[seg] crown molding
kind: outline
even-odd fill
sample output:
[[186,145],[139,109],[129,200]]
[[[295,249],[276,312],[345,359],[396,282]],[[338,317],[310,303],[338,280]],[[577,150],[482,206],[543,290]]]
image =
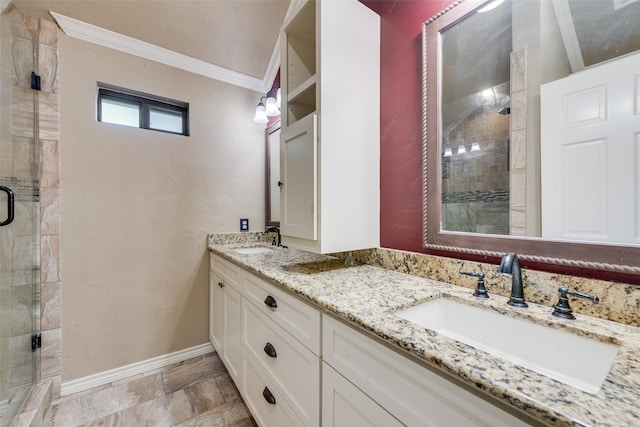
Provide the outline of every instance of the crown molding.
[[265,85],[267,91],[271,90],[273,84],[276,76],[280,68],[280,35],[277,39],[268,65],[263,82]]
[[271,89],[271,84],[279,66],[279,38],[274,49],[264,80],[222,67],[161,47],[87,23],[50,11],[51,14],[66,35],[153,61],[248,89],[263,93]]

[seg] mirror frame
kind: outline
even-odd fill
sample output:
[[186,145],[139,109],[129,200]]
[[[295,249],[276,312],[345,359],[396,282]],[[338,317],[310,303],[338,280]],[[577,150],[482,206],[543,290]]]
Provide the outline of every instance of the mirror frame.
[[270,135],[280,129],[281,129],[281,120],[278,119],[277,121],[269,125],[265,130],[265,226],[273,226],[280,227],[280,221],[271,221],[271,190],[270,186],[271,172],[271,161],[269,141]]
[[581,243],[556,240],[546,240],[540,237],[507,236],[445,231],[441,230],[442,201],[441,172],[441,127],[439,114],[441,101],[439,86],[440,78],[438,72],[441,67],[440,49],[441,45],[441,32],[457,22],[465,18],[483,4],[487,0],[458,0],[422,24],[422,152],[423,224],[423,245],[425,249],[482,256],[499,257],[508,252],[515,252],[524,260],[536,263],[590,270],[608,271],[629,275],[640,275],[640,247],[611,244]]

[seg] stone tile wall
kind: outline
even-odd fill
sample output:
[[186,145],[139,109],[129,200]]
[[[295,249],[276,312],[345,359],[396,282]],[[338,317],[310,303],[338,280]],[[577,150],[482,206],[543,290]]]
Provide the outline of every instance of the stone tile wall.
[[[61,376],[61,282],[60,249],[61,226],[60,215],[60,184],[58,146],[59,142],[58,29],[55,23],[25,15],[13,8],[9,12],[11,24],[11,98],[10,107],[8,115],[11,125],[10,139],[14,158],[29,156],[38,159],[29,166],[13,166],[13,176],[33,179],[34,171],[36,177],[32,213],[26,220],[37,222],[35,226],[40,236],[39,241],[33,241],[33,234],[24,238],[30,242],[30,247],[23,250],[35,250],[38,268],[28,287],[29,294],[23,298],[31,298],[35,282],[35,307],[33,315],[42,334],[42,349],[36,353],[36,368],[35,379],[37,383],[15,421],[14,426],[39,425],[52,400],[59,395]],[[30,79],[31,71],[41,76],[42,91],[32,91]],[[12,165],[23,165],[26,163],[13,161]],[[31,330],[26,336],[30,339]]]
[[[500,109],[508,106],[509,82],[494,86],[488,98],[479,93],[467,96],[444,107],[445,115],[451,119],[443,124],[443,144],[452,150],[453,156],[442,158],[442,224],[444,229],[451,231],[474,232],[497,234],[509,234],[509,228],[509,134],[510,115],[497,114]],[[467,153],[457,154],[458,146],[465,146]],[[479,144],[479,151],[470,151],[473,143]]]
[[511,109],[512,113],[511,128],[511,139],[510,190],[510,229],[508,234],[515,236],[527,236],[526,211],[526,199],[527,189],[526,185],[527,155],[527,79],[526,66],[527,52],[526,48],[511,54]]
[[40,380],[53,379],[53,397],[59,394],[61,367],[61,325],[60,321],[61,305],[61,256],[60,252],[61,228],[60,205],[60,184],[58,151],[59,133],[58,38],[58,26],[51,21],[29,18],[35,20],[34,24],[38,31],[37,58],[37,69],[42,81],[42,89],[38,94],[39,163],[40,191],[40,236],[40,263],[41,305],[40,309],[42,338],[43,346],[41,351]]

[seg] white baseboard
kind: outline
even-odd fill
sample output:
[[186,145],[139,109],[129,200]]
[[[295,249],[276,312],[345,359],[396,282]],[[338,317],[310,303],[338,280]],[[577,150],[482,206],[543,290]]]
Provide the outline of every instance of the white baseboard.
[[66,396],[100,386],[124,379],[160,368],[192,358],[210,353],[214,351],[213,347],[209,342],[204,344],[181,350],[124,366],[62,383],[60,394],[62,396]]

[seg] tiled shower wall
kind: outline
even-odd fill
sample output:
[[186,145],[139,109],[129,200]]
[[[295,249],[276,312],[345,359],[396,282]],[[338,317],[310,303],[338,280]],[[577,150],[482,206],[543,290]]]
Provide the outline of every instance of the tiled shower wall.
[[[38,248],[36,239],[39,207],[38,198],[38,182],[35,176],[34,111],[34,98],[16,79],[13,64],[12,52],[17,50],[26,52],[21,56],[26,62],[32,58],[33,43],[31,39],[12,36],[12,16],[1,15],[1,77],[2,103],[0,110],[0,160],[1,166],[0,185],[13,189],[15,200],[15,217],[10,226],[3,228],[0,237],[0,414],[0,425],[3,425],[16,414],[22,401],[30,390],[33,379],[33,359],[31,349],[31,337],[34,321],[34,296],[39,288],[38,278],[35,269]],[[7,219],[6,196],[2,193],[1,220]]]
[[[511,54],[511,103],[512,107],[511,134],[511,151],[510,184],[511,194],[509,212],[509,220],[510,228],[508,234],[516,236],[527,236],[527,223],[526,219],[527,207],[527,178],[526,174],[527,142],[527,77],[526,68],[527,50],[525,48]],[[530,234],[534,230],[529,230]]]
[[41,224],[40,278],[41,284],[41,317],[42,345],[40,367],[40,380],[53,379],[55,396],[59,394],[61,373],[61,290],[62,286],[60,261],[61,235],[59,153],[59,141],[58,28],[56,24],[50,21],[27,18],[34,21],[34,25],[39,26],[38,53],[38,71],[42,79],[42,91],[38,92],[40,200]]
[[[42,348],[36,355],[36,381],[52,380],[54,396],[59,394],[60,386],[61,327],[60,316],[61,281],[60,250],[61,225],[60,218],[60,182],[58,148],[59,141],[58,72],[58,27],[52,22],[27,16],[12,8],[9,12],[11,23],[10,27],[11,37],[11,97],[10,116],[12,149],[20,155],[26,146],[35,144],[36,155],[37,181],[34,193],[34,202],[39,201],[39,215],[40,242],[35,242],[39,248],[39,285],[36,290],[35,314],[42,333]],[[42,91],[35,91],[30,88],[30,77],[32,71],[41,76]],[[29,126],[37,131],[22,135],[21,130]],[[29,116],[21,113],[30,109],[36,113]],[[23,410],[32,409],[27,401]]]
[[[452,108],[468,115],[462,121],[457,113],[455,120],[443,124],[443,135],[445,135],[445,145],[452,149],[453,157],[443,157],[442,174],[442,214],[443,228],[450,231],[475,232],[495,234],[509,234],[509,228],[509,136],[509,115],[498,114],[498,110],[505,105],[499,101],[500,94],[509,92],[509,82],[494,87],[495,100],[483,105],[484,98],[478,94],[473,94],[458,101]],[[467,153],[457,155],[457,148],[462,145],[466,147]],[[469,151],[473,143],[479,143],[480,151]]]

